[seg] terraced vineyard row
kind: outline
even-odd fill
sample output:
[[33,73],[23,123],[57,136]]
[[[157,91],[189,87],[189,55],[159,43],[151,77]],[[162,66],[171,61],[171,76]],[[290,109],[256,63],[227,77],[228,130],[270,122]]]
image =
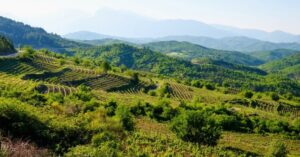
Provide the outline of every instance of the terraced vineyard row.
[[40,92],[44,94],[55,93],[59,93],[63,95],[63,96],[67,96],[78,91],[76,90],[78,89],[71,87],[59,85],[49,84],[44,84],[46,85],[41,85],[38,87],[37,88],[39,91]]
[[0,84],[2,89],[5,90],[9,88],[10,89],[27,90],[28,88],[36,86],[36,82],[32,81],[27,81],[20,79],[16,77],[14,77],[5,73],[0,72]]
[[258,100],[249,101],[240,99],[235,99],[229,102],[233,104],[237,104],[241,105],[258,109],[269,112],[278,113],[283,115],[286,114],[290,114],[291,116],[298,117],[300,116],[300,107],[293,106],[279,102],[279,103],[268,102],[264,101]]
[[170,83],[170,90],[171,96],[179,99],[188,100],[192,100],[194,96],[193,91],[192,89],[184,85],[172,83]]
[[100,73],[94,70],[83,68],[77,66],[71,65],[73,66],[67,66],[70,68],[74,71],[78,73],[88,75],[95,76],[100,74]]
[[107,90],[112,90],[126,86],[130,84],[130,80],[116,75],[108,74],[103,74],[96,77],[92,78],[86,80],[85,84],[90,87],[97,90],[104,90],[109,91]]
[[129,88],[123,89],[119,89],[114,91],[117,92],[118,92],[122,94],[137,94],[142,93],[141,90],[143,87],[144,86],[138,85],[134,86],[133,86]]
[[21,62],[15,59],[0,59],[0,72],[4,72],[8,74],[15,75],[26,74],[30,73],[34,73],[41,72],[42,70],[31,65],[25,62]]
[[24,76],[23,79],[29,79],[37,81],[45,81],[47,82],[60,84],[69,85],[71,86],[72,84],[68,83],[70,82],[78,80],[83,80],[91,78],[96,76],[97,75],[93,75],[84,73],[79,73],[70,68],[66,68],[56,72],[48,72],[40,74],[29,74]]

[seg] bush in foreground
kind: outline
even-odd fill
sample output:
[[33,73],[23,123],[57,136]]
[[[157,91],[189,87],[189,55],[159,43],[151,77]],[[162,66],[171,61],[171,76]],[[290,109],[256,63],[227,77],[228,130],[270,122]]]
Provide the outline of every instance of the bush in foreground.
[[186,113],[184,113],[173,119],[172,123],[171,124],[171,130],[176,133],[176,135],[185,141],[188,141],[206,145],[216,145],[218,140],[219,140],[221,134],[221,130],[219,126],[217,125],[216,124],[214,120],[210,118],[202,111],[186,111]]
[[287,155],[287,150],[285,144],[283,142],[279,141],[275,140],[277,141],[274,141],[271,143],[269,151],[267,155],[269,157],[286,157]]

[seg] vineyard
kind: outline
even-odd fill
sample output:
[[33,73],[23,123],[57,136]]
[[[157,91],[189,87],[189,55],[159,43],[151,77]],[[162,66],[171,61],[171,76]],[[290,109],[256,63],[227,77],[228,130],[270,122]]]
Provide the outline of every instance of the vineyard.
[[235,99],[228,102],[232,104],[237,104],[242,105],[248,107],[250,107],[265,111],[275,113],[277,113],[281,115],[289,114],[294,117],[299,117],[300,115],[300,107],[296,106],[294,106],[280,102],[279,103],[263,101],[259,100],[252,100],[250,101],[246,99]]
[[39,92],[44,94],[59,93],[64,96],[67,96],[77,92],[77,89],[73,87],[64,86],[60,85],[50,84],[42,84],[44,85],[40,85],[35,88],[39,91]]
[[0,72],[3,72],[8,74],[15,75],[25,74],[41,72],[43,70],[29,64],[25,62],[20,61],[16,59],[11,58],[9,59],[0,59]]
[[193,89],[187,86],[180,84],[170,83],[170,90],[171,96],[176,98],[179,99],[188,100],[192,100],[194,96]]
[[24,90],[22,91],[30,90],[36,86],[37,84],[36,82],[32,81],[26,81],[18,78],[11,75],[5,74],[7,73],[0,72],[0,90]]

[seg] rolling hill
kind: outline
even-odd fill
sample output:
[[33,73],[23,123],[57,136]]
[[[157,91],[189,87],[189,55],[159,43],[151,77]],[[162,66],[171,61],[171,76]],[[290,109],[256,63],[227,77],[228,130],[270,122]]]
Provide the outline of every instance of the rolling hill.
[[[91,48],[73,49],[73,53],[78,57],[83,58],[101,60],[105,60],[116,66],[124,66],[130,69],[154,73],[164,76],[175,78],[182,81],[199,80],[205,80],[205,81],[220,85],[225,85],[229,87],[243,89],[250,89],[256,91],[278,91],[285,93],[291,89],[300,89],[300,86],[295,82],[284,77],[275,77],[267,75],[267,73],[259,69],[231,64],[221,61],[205,61],[194,64],[188,61],[173,57],[168,56],[158,52],[150,50],[149,48],[139,48],[123,44],[117,44],[113,45],[101,46]],[[296,95],[300,95],[300,91],[294,90],[292,93]]]
[[75,32],[65,35],[66,38],[74,40],[89,40],[94,41],[93,43],[98,40],[100,41],[103,39],[107,38],[115,40],[121,40],[127,42],[139,44],[143,44],[152,42],[167,41],[178,41],[182,42],[182,41],[200,45],[210,48],[231,51],[236,51],[248,53],[252,52],[261,51],[270,51],[278,49],[283,49],[300,50],[300,44],[293,42],[289,43],[287,42],[283,43],[277,42],[279,43],[265,41],[247,37],[241,36],[236,36],[220,38],[214,38],[202,36],[189,36],[185,35],[179,36],[170,36],[154,38],[129,38],[114,36],[110,36],[96,33],[92,32],[78,31],[80,32]]
[[278,59],[284,58],[291,55],[298,53],[300,53],[300,51],[291,50],[285,49],[275,49],[277,50],[266,51],[262,51],[250,53],[250,55],[260,59],[267,62],[275,60],[280,60]]
[[219,50],[207,48],[199,45],[193,44],[187,42],[167,41],[163,42],[156,42],[143,45],[155,51],[158,51],[168,55],[171,56],[182,58],[189,61],[206,58],[208,59],[225,61],[230,63],[247,65],[250,66],[254,66],[259,65],[263,63],[264,62],[260,60],[251,56],[238,52]]
[[8,38],[13,41],[14,45],[17,47],[24,45],[30,45],[35,48],[47,48],[52,50],[61,51],[67,48],[82,46],[87,46],[87,45],[68,40],[61,37],[59,35],[48,33],[43,29],[41,28],[32,27],[28,25],[3,17],[0,16],[0,35],[2,35]]
[[300,44],[298,43],[276,43],[259,40],[242,36],[228,37],[217,39],[217,38],[190,36],[168,36],[170,37],[166,37],[155,39],[158,41],[167,41],[171,40],[180,41],[184,41],[200,45],[211,48],[224,50],[233,51],[245,52],[246,53],[258,51],[267,51],[279,49],[283,49],[300,50]]
[[300,81],[300,53],[299,53],[292,55],[285,58],[267,63],[261,66],[262,69],[266,70],[266,71],[279,73],[281,75],[286,76],[293,79]]
[[[268,94],[253,92],[253,98],[247,98],[233,90],[232,94],[227,86],[218,86],[209,89],[207,85],[195,87],[169,78],[160,77],[143,71],[134,71],[127,69],[120,71],[121,67],[112,66],[111,70],[100,72],[96,58],[90,58],[91,62],[88,66],[84,60],[74,60],[74,58],[41,50],[31,50],[31,55],[0,59],[0,97],[1,147],[0,152],[6,156],[11,156],[18,147],[17,153],[44,156],[87,156],[96,157],[108,154],[119,154],[116,156],[137,156],[141,154],[160,156],[173,154],[177,155],[178,148],[180,149],[179,156],[183,153],[189,156],[216,156],[223,154],[230,156],[245,156],[249,155],[260,156],[266,155],[266,151],[270,142],[280,140],[286,142],[289,155],[299,156],[299,128],[293,122],[300,114],[300,108],[292,103],[296,103],[297,99],[289,99],[281,96],[280,101],[273,101]],[[95,54],[87,53],[92,56],[96,55],[111,61],[115,64],[125,64],[137,69],[143,68],[147,71],[151,67],[156,66],[165,70],[164,63],[169,65],[171,71],[163,71],[171,74],[172,70],[188,68],[196,70],[189,62],[175,59],[147,49],[142,49],[120,44],[100,47]],[[210,146],[191,140],[187,141],[177,134],[176,126],[181,128],[182,122],[191,121],[201,126],[206,125],[205,129],[194,124],[187,126],[198,132],[202,129],[201,134],[215,132],[219,134],[214,145]],[[133,82],[132,72],[138,74],[138,82]],[[146,88],[148,84],[152,85],[149,92]],[[188,115],[192,118],[184,119]],[[206,122],[207,118],[211,123]],[[206,70],[203,65],[202,70]],[[226,92],[222,90],[226,87]],[[204,120],[206,124],[201,124]]]

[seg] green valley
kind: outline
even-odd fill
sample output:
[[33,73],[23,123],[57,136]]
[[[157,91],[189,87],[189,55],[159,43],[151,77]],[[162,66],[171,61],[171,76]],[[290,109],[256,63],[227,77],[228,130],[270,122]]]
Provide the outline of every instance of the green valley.
[[137,44],[111,39],[80,41],[72,41],[55,34],[48,33],[43,29],[34,27],[2,17],[0,18],[0,157],[51,157],[55,156],[74,157],[146,157],[150,156],[215,157],[258,157],[262,156],[281,157],[289,156],[294,157],[300,156],[300,55],[296,51],[283,49],[249,53],[213,49],[187,42],[165,41]]

